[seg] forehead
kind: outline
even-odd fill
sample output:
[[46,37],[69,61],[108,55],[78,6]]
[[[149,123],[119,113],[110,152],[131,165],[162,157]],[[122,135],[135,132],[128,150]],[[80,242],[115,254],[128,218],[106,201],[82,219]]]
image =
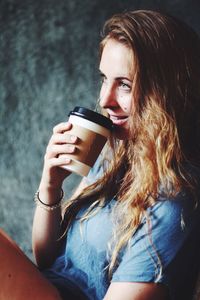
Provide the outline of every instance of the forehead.
[[131,77],[133,68],[133,55],[132,51],[129,47],[124,44],[113,39],[108,39],[105,44],[102,53],[100,63],[100,69],[106,76],[106,72],[110,73],[111,72],[117,76],[126,76]]

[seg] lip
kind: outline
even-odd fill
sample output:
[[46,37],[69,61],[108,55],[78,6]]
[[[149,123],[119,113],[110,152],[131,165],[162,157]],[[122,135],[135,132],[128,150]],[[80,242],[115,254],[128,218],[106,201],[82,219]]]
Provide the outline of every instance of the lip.
[[122,126],[123,125],[127,122],[128,118],[128,116],[109,115],[110,118],[114,125],[118,126]]

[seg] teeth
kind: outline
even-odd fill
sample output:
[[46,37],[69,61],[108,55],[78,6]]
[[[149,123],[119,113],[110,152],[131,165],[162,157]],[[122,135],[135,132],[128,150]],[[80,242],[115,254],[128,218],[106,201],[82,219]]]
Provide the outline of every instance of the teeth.
[[116,120],[124,119],[128,117],[126,116],[120,116],[122,117],[118,116],[120,117],[116,116],[111,116],[111,119]]

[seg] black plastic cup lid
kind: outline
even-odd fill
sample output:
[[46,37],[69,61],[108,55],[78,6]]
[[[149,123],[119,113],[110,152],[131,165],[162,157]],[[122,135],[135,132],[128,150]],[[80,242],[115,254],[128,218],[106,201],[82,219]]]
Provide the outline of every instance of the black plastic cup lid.
[[69,115],[73,115],[81,117],[90,121],[98,124],[110,130],[112,129],[112,125],[113,125],[112,121],[108,118],[98,113],[86,108],[82,107],[76,106],[73,111],[70,112]]

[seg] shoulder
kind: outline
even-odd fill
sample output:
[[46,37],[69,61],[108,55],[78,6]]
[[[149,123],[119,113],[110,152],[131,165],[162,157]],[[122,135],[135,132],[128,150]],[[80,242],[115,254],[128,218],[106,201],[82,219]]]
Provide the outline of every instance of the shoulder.
[[193,198],[190,193],[183,191],[174,198],[172,199],[161,197],[158,200],[154,205],[147,210],[147,214],[133,236],[129,245],[123,252],[120,258],[120,262],[113,277],[113,281],[121,281],[123,277],[126,281],[142,282],[163,282],[168,276],[167,269],[170,265],[171,270],[173,270],[178,256],[182,253],[182,265],[179,269],[184,268],[184,259],[192,259],[189,255],[189,247],[191,252],[196,249],[200,249],[200,237],[199,233],[200,221],[200,209],[194,206]]
[[179,226],[184,223],[186,227],[192,225],[197,219],[199,217],[200,211],[198,203],[198,198],[196,194],[193,194],[191,191],[183,190],[174,197],[168,197],[161,195],[158,198],[155,204],[147,209],[147,215],[146,220],[148,220],[148,216],[154,224],[159,227],[163,227],[173,225],[171,224]]
[[152,207],[148,208],[147,212],[151,215],[152,219],[159,219],[163,220],[159,224],[164,226],[167,223],[172,224],[180,224],[180,219],[186,226],[186,227],[191,225],[195,223],[199,219],[200,209],[200,168],[190,164],[188,164],[185,168],[187,171],[186,175],[185,175],[188,182],[187,186],[183,186],[180,192],[175,195],[170,197],[166,195],[164,189],[160,188],[160,193],[156,202]]

